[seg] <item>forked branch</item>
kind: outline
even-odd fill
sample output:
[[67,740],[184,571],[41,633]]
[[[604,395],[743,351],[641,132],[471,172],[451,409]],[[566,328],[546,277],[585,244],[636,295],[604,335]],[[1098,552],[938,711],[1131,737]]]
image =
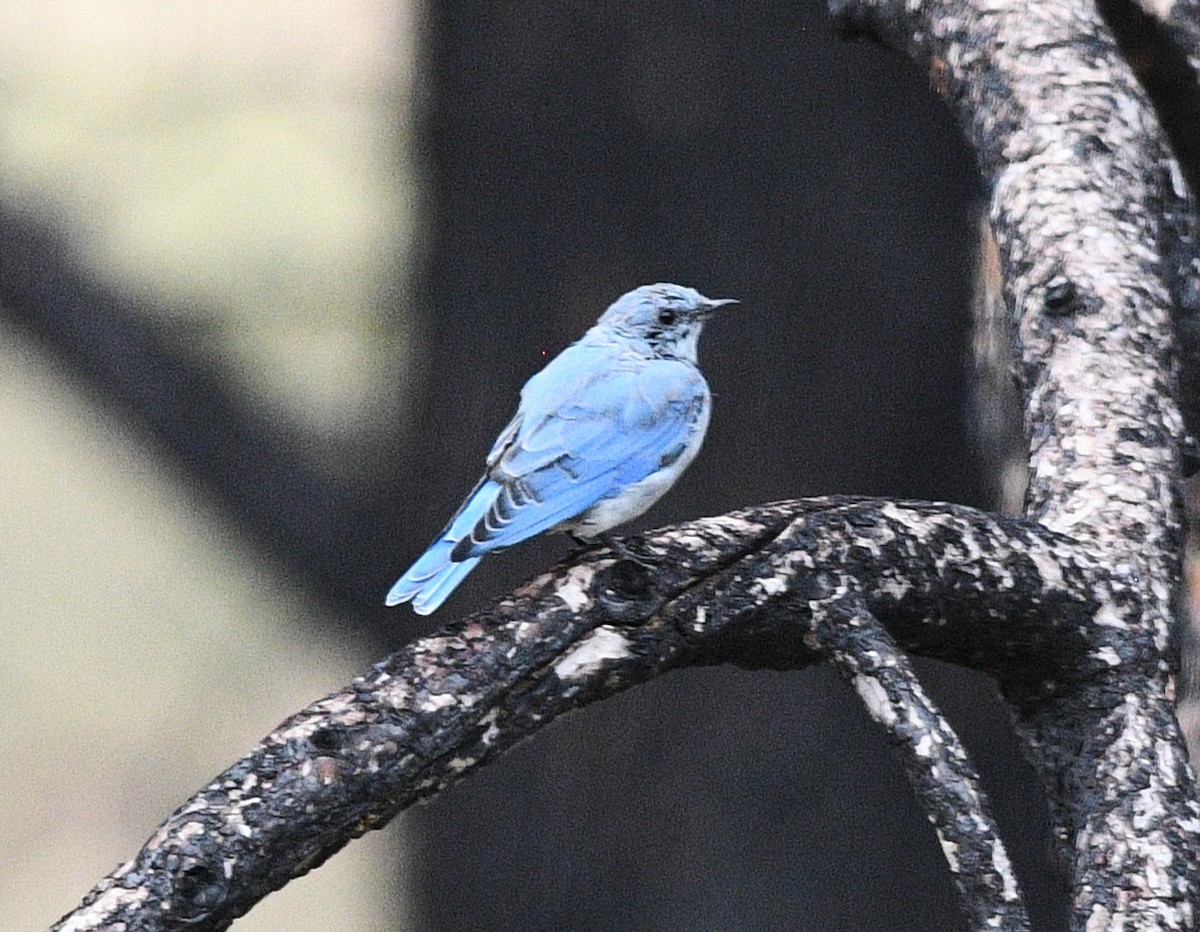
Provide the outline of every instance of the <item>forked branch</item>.
[[[1038,526],[954,506],[834,498],[782,503],[668,528],[631,542],[653,571],[600,550],[585,552],[490,607],[405,648],[347,687],[294,716],[169,818],[140,853],[99,884],[61,929],[95,929],[125,920],[134,928],[222,928],[261,898],[422,797],[432,796],[566,711],[607,697],[677,667],[721,663],[797,670],[830,656],[878,700],[931,718],[930,740],[952,739],[934,724],[938,714],[915,694],[903,697],[908,677],[880,635],[875,618],[903,648],[989,671],[1019,703],[1092,688],[1093,678],[1110,670],[1112,655],[1129,653],[1122,630],[1106,624],[1114,605],[1130,595],[1111,586],[1104,568],[1072,542]],[[970,883],[993,891],[997,903],[1021,909],[964,756],[950,744],[938,751],[953,777],[928,810],[936,823],[958,808],[947,837],[964,852],[987,851]],[[922,752],[925,771],[937,761]]]

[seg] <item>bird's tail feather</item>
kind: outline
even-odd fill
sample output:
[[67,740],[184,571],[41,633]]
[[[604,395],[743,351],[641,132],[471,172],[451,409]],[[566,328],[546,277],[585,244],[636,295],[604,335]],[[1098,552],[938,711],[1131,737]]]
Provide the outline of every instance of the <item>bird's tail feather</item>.
[[479,563],[480,555],[456,561],[451,556],[458,542],[468,536],[480,519],[487,511],[499,490],[499,486],[485,476],[468,497],[438,538],[392,587],[384,601],[389,607],[411,600],[413,610],[419,614],[430,614],[442,604],[465,577]]
[[443,539],[435,544],[396,582],[388,593],[385,602],[389,607],[411,600],[414,611],[420,614],[430,614],[440,606],[466,576],[479,563],[479,558],[471,558],[456,562],[449,558],[455,542]]

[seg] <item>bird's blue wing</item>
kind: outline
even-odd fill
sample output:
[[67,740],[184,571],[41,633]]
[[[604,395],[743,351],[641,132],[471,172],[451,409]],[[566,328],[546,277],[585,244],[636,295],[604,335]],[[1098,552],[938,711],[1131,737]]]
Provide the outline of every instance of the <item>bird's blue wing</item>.
[[434,541],[421,556],[392,586],[384,601],[390,606],[410,601],[418,614],[428,614],[437,609],[479,561],[479,557],[464,557],[454,553],[459,542],[469,538],[472,531],[497,504],[498,499],[517,493],[490,478],[491,469],[516,439],[529,411],[537,418],[544,417],[545,407],[555,395],[569,395],[580,386],[580,375],[603,366],[604,360],[597,355],[596,348],[583,341],[568,348],[528,382],[522,392],[522,403],[516,415],[499,435],[487,457],[489,472],[481,479]]
[[575,343],[525,384],[518,413],[501,434],[488,457],[488,471],[424,555],[394,584],[386,599],[388,606],[411,600],[415,611],[425,615],[435,610],[487,552],[506,548],[584,513],[596,503],[649,476],[678,457],[686,447],[701,410],[708,400],[707,386],[695,367],[673,360],[620,359],[608,348]]
[[498,486],[492,502],[453,551],[456,559],[475,557],[492,550],[507,547],[581,514],[598,502],[643,479],[674,461],[685,449],[708,397],[706,385],[695,367],[673,360],[639,360],[626,366],[604,367],[568,395],[554,399],[555,380],[528,386],[523,398],[523,420],[508,446],[494,460],[487,478]]

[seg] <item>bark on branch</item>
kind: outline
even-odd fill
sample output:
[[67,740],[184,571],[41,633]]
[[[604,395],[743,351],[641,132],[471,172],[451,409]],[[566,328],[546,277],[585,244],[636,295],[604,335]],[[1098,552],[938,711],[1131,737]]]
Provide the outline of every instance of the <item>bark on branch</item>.
[[[353,837],[380,826],[411,802],[435,794],[559,715],[682,666],[730,662],[749,667],[800,669],[830,656],[847,669],[882,720],[882,707],[918,708],[932,728],[905,741],[944,740],[946,745],[910,753],[944,840],[963,852],[961,880],[990,895],[975,902],[1005,913],[1021,911],[1011,871],[989,828],[943,816],[978,809],[973,773],[941,717],[904,692],[907,678],[889,663],[870,613],[905,649],[991,671],[1016,704],[1027,707],[1064,692],[1085,693],[1112,707],[1120,700],[1102,688],[1116,656],[1152,676],[1159,659],[1128,644],[1129,631],[1106,623],[1136,593],[1112,587],[1106,567],[1070,540],[1035,524],[948,505],[848,499],[819,499],[773,505],[665,529],[632,543],[654,572],[601,550],[585,553],[481,612],[409,646],[348,686],[292,717],[250,753],[173,814],[136,857],[104,880],[59,928],[92,929],[127,921],[131,928],[222,928],[268,893],[320,863]],[[1186,786],[1180,757],[1168,769],[1180,791]]]
[[598,550],[582,554],[484,610],[408,647],[341,691],[297,714],[168,819],[136,857],[100,883],[60,928],[222,928],[262,897],[421,797],[433,795],[561,714],[682,666],[720,663],[791,670],[831,659],[891,734],[950,860],[976,928],[1022,928],[1026,922],[1016,886],[964,753],[912,676],[898,648],[984,670],[995,677],[1050,800],[1055,836],[1070,877],[1074,928],[1190,928],[1196,924],[1200,807],[1172,706],[1171,596],[1179,580],[1180,417],[1172,317],[1182,321],[1196,249],[1190,207],[1155,112],[1095,7],[1071,2],[836,0],[833,12],[844,27],[870,33],[914,59],[957,115],[992,193],[991,216],[1014,330],[1029,449],[1030,485],[1024,519],[1008,519],[952,505],[837,498],[771,505],[654,532],[632,544],[655,570]]
[[1029,923],[1019,886],[975,771],[960,740],[920,685],[905,655],[871,611],[852,579],[843,579],[837,595],[825,602],[813,600],[796,608],[797,619],[810,613],[814,640],[861,697],[870,716],[886,729],[905,773],[934,828],[960,894],[963,909],[974,928],[1026,929]]

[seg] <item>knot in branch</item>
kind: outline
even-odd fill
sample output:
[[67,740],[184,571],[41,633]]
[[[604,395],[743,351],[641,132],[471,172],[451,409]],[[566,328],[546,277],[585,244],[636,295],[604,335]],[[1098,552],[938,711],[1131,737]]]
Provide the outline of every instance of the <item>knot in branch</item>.
[[635,559],[620,559],[596,574],[595,583],[598,603],[614,621],[628,624],[643,621],[654,611],[658,601],[652,573],[654,568],[649,564]]

